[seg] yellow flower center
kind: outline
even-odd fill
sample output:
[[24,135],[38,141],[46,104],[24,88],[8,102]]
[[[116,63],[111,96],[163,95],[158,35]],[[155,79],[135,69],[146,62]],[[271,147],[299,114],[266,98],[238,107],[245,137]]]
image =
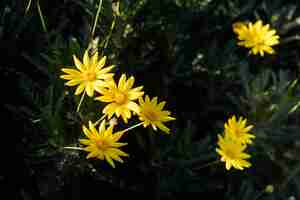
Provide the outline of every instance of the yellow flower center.
[[87,71],[83,73],[83,79],[88,81],[92,81],[96,80],[96,73],[94,72]]
[[120,105],[124,104],[127,100],[127,98],[128,100],[127,95],[120,91],[116,92],[116,94],[114,95],[114,99],[116,103]]
[[148,120],[153,121],[157,121],[159,118],[158,114],[156,114],[158,113],[150,109],[145,109],[143,113]]
[[238,137],[240,137],[244,134],[243,129],[237,126],[233,128],[233,132],[235,136],[236,135]]
[[258,46],[262,46],[265,45],[265,39],[263,35],[262,34],[262,33],[253,32],[252,35],[252,37],[251,37],[254,44],[254,45]]
[[237,156],[235,151],[233,149],[227,148],[228,149],[224,149],[224,151],[227,157],[231,159],[236,159]]
[[108,147],[109,149],[109,145],[110,146],[108,142],[104,140],[99,140],[101,139],[97,140],[96,139],[95,143],[98,149],[103,150],[107,149]]

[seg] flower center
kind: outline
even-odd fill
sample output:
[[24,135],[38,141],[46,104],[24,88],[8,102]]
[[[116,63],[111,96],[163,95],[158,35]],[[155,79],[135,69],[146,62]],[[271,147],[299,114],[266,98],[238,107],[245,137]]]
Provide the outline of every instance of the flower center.
[[227,156],[231,159],[236,159],[237,156],[233,149],[231,149],[227,148],[226,151],[225,150]]
[[117,93],[116,91],[116,95],[115,93],[114,99],[116,103],[122,105],[120,104],[124,104],[127,100],[127,95],[120,91],[118,91]]
[[153,121],[159,120],[157,119],[159,118],[157,113],[155,111],[148,109],[147,108],[144,112],[144,114],[148,120]]
[[98,149],[104,150],[108,148],[110,146],[108,142],[104,140],[99,140],[101,139],[97,140],[96,139],[95,143]]
[[261,33],[254,32],[252,35],[252,39],[254,44],[258,46],[262,46],[265,45],[265,39]]
[[242,132],[240,128],[236,127],[233,128],[233,133],[238,137],[242,135]]
[[96,73],[94,72],[90,72],[88,71],[84,73],[83,76],[84,80],[91,81],[97,80],[96,79]]

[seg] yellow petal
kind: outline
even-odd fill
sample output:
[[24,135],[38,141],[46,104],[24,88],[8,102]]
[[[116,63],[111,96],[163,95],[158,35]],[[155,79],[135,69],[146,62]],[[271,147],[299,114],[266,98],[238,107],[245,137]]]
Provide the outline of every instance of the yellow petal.
[[105,122],[106,124],[105,118],[101,123],[99,127],[99,132],[102,137],[103,135],[103,134],[105,131]]
[[89,159],[90,158],[97,157],[98,153],[96,151],[92,151],[94,152],[89,153],[86,158]]
[[84,134],[89,138],[91,139],[92,137],[92,133],[83,125],[82,129],[83,129]]
[[100,96],[95,98],[95,100],[101,101],[104,102],[113,102],[114,100],[115,99],[111,97],[113,96],[107,96],[109,95],[105,96]]
[[[106,56],[103,56],[99,61],[97,64],[97,68],[100,69],[105,65],[106,60]],[[105,73],[107,72],[102,72]]]
[[105,74],[111,71],[115,66],[116,65],[112,65],[107,67],[106,67],[100,70],[99,73],[101,74]]
[[158,127],[160,129],[165,132],[165,133],[170,134],[170,129],[168,128],[160,122],[156,123],[156,124]]
[[64,68],[60,70],[62,70],[62,71],[68,74],[72,75],[76,77],[80,77],[81,75],[81,74],[78,70],[66,68]]
[[132,101],[128,102],[128,103],[126,107],[132,111],[136,113],[139,113],[140,112],[140,108],[139,105]]
[[92,97],[94,94],[93,82],[87,82],[86,84],[86,88],[85,89],[87,93],[88,96]]
[[126,75],[124,74],[122,74],[119,80],[118,84],[118,88],[123,91],[126,89]]
[[91,141],[87,139],[79,139],[79,142],[82,144],[86,145],[90,145],[91,143]]
[[68,81],[65,85],[70,86],[74,86],[79,84],[83,81],[76,79]]
[[231,163],[230,162],[226,162],[226,169],[229,170],[230,170],[231,166]]
[[135,81],[133,76],[131,76],[127,81],[125,88],[127,90],[131,89],[134,84],[134,80]]
[[85,88],[85,84],[83,83],[81,83],[77,88],[75,92],[75,95],[78,95],[82,93]]
[[88,55],[88,50],[86,50],[83,57],[83,63],[87,69],[88,67],[89,69],[90,64],[89,53]]
[[94,125],[91,121],[88,122],[89,126],[89,129],[91,133],[95,136],[99,134],[98,133]]
[[91,65],[96,67],[97,66],[98,58],[98,52],[95,52],[91,59]]
[[78,69],[82,72],[85,70],[85,67],[78,58],[74,55],[73,56],[73,60],[76,67]]
[[105,154],[104,157],[105,155],[105,159],[114,169],[115,167],[115,165],[113,161],[110,157],[111,156],[109,156]]

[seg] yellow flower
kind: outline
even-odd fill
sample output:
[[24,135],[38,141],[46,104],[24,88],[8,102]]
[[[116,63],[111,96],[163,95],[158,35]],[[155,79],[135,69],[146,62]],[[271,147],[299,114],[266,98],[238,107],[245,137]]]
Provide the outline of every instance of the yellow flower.
[[122,143],[117,141],[122,137],[123,133],[124,132],[121,132],[113,133],[113,126],[109,126],[106,130],[105,125],[105,120],[103,120],[99,127],[99,128],[98,132],[97,130],[91,121],[89,121],[89,128],[86,128],[83,124],[83,131],[86,136],[89,139],[81,139],[79,140],[81,144],[86,145],[88,146],[84,148],[85,151],[90,152],[87,156],[87,160],[89,158],[97,158],[101,160],[105,160],[114,168],[115,168],[115,164],[114,164],[113,160],[123,163],[123,161],[120,156],[128,156],[128,154],[118,149],[119,147],[127,145],[127,143]]
[[233,33],[234,31],[237,35],[239,32],[241,28],[242,30],[242,27],[247,26],[247,24],[250,22],[236,22],[234,23],[233,23],[232,27],[233,29]]
[[247,120],[248,119],[243,119],[241,116],[237,122],[235,115],[234,117],[234,115],[227,121],[229,122],[224,124],[225,131],[225,135],[242,144],[251,144],[252,142],[251,138],[255,138],[256,137],[248,132],[253,128],[253,125],[246,126]]
[[227,170],[230,170],[231,166],[237,169],[242,170],[251,166],[251,163],[250,163],[244,159],[246,159],[251,157],[250,155],[243,152],[245,150],[246,146],[236,141],[229,137],[224,136],[224,138],[220,135],[218,135],[218,144],[219,148],[216,148],[216,152],[221,156],[221,161],[224,162]]
[[264,56],[264,52],[271,54],[275,53],[274,49],[270,46],[273,46],[277,44],[279,44],[279,36],[277,35],[275,30],[270,29],[270,25],[269,24],[265,25],[263,25],[261,20],[258,20],[256,23],[252,24],[251,22],[247,23],[239,22],[233,24],[233,31],[238,35],[238,39],[239,39],[238,45],[243,46],[250,49],[250,51],[249,52],[255,55],[259,53],[262,56]]
[[154,97],[151,101],[148,95],[146,95],[145,100],[145,102],[141,96],[139,99],[139,103],[140,107],[139,118],[143,123],[144,127],[146,127],[150,124],[154,130],[157,130],[157,127],[163,131],[167,133],[170,133],[170,129],[166,127],[163,123],[169,121],[174,120],[176,119],[168,115],[172,114],[168,111],[166,111],[162,110],[166,102],[164,101],[158,104],[157,99],[157,97]]
[[106,84],[106,88],[102,88],[102,89],[98,91],[104,96],[102,96],[95,98],[97,100],[110,103],[111,104],[106,105],[103,110],[103,113],[108,115],[108,118],[111,118],[115,113],[117,117],[121,116],[126,124],[127,122],[128,124],[128,119],[132,118],[131,117],[131,112],[132,110],[135,114],[139,112],[139,106],[133,101],[140,97],[145,93],[141,91],[143,88],[143,86],[132,88],[135,80],[133,76],[131,76],[127,81],[126,79],[126,75],[122,74],[117,85],[114,80],[112,80]]
[[103,86],[105,81],[112,79],[114,73],[108,73],[115,66],[104,67],[106,59],[106,55],[99,60],[98,59],[98,51],[90,58],[88,54],[88,50],[86,50],[83,57],[83,63],[77,59],[77,58],[74,54],[73,57],[74,63],[77,69],[67,68],[63,68],[62,71],[67,73],[59,77],[63,79],[70,80],[65,84],[68,86],[72,86],[79,85],[75,91],[75,95],[80,95],[84,90],[88,96],[92,97],[94,94],[94,90],[99,91]]

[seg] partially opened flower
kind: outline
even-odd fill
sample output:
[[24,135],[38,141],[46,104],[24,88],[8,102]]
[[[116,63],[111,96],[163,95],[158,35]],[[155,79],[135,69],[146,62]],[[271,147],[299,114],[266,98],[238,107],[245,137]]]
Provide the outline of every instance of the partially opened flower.
[[218,135],[218,144],[219,148],[216,148],[216,152],[221,156],[221,161],[224,162],[227,170],[230,170],[231,166],[237,169],[242,170],[251,166],[251,163],[246,160],[246,159],[252,157],[248,154],[244,153],[246,146],[236,141],[229,137],[223,137],[220,135]]
[[131,117],[131,112],[138,113],[139,111],[139,107],[134,101],[140,97],[144,94],[143,90],[142,92],[143,86],[135,87],[137,88],[132,88],[135,80],[133,76],[131,76],[127,81],[126,79],[126,75],[122,74],[117,85],[114,80],[112,80],[106,84],[106,88],[102,88],[102,89],[98,91],[103,95],[96,98],[95,99],[100,101],[110,103],[104,107],[103,112],[103,113],[108,115],[108,118],[111,118],[114,114],[118,117],[122,117],[125,123],[128,123],[128,119],[132,118]]
[[85,91],[89,97],[93,97],[95,89],[97,91],[103,87],[105,81],[112,79],[114,73],[108,73],[113,69],[113,65],[104,68],[106,60],[106,55],[98,60],[98,51],[93,56],[89,57],[88,50],[86,50],[83,57],[83,64],[74,54],[73,57],[74,63],[77,69],[72,69],[75,67],[64,68],[61,70],[67,74],[65,74],[60,76],[61,79],[70,80],[65,84],[68,86],[74,86],[78,85],[74,95],[78,95]]
[[154,130],[157,130],[157,127],[166,133],[170,133],[170,129],[163,124],[164,123],[173,120],[175,120],[175,118],[170,116],[171,113],[169,111],[163,110],[163,108],[166,102],[165,101],[158,103],[157,99],[159,98],[155,97],[151,100],[150,99],[148,95],[146,95],[145,100],[145,102],[141,96],[139,99],[140,111],[138,115],[139,115],[139,119],[144,122],[143,123],[144,127],[146,127],[150,124]]
[[250,51],[249,52],[255,55],[259,53],[262,56],[264,56],[264,52],[271,54],[274,54],[275,52],[272,46],[279,44],[279,37],[274,29],[270,29],[270,25],[269,24],[265,25],[264,26],[262,22],[263,21],[259,20],[253,24],[251,22],[247,23],[239,22],[233,24],[233,31],[238,35],[238,39],[239,39],[238,45],[243,46],[250,49]]
[[119,142],[119,141],[123,134],[123,132],[121,132],[113,133],[113,127],[109,126],[106,130],[105,125],[105,120],[103,120],[99,127],[98,131],[90,120],[89,122],[89,126],[88,128],[84,126],[83,127],[83,131],[87,139],[81,139],[79,140],[81,144],[86,145],[88,146],[83,149],[89,153],[86,158],[97,158],[101,160],[106,160],[114,169],[115,167],[114,160],[123,163],[121,156],[128,156],[128,154],[120,150],[119,148],[123,146],[127,145],[127,143],[123,143]]
[[256,138],[254,137],[256,136],[248,132],[253,128],[253,125],[246,126],[247,120],[248,119],[243,119],[241,116],[237,122],[237,120],[234,114],[228,121],[228,122],[224,124],[225,131],[225,135],[232,138],[238,142],[242,143],[243,144],[252,144],[252,139]]

